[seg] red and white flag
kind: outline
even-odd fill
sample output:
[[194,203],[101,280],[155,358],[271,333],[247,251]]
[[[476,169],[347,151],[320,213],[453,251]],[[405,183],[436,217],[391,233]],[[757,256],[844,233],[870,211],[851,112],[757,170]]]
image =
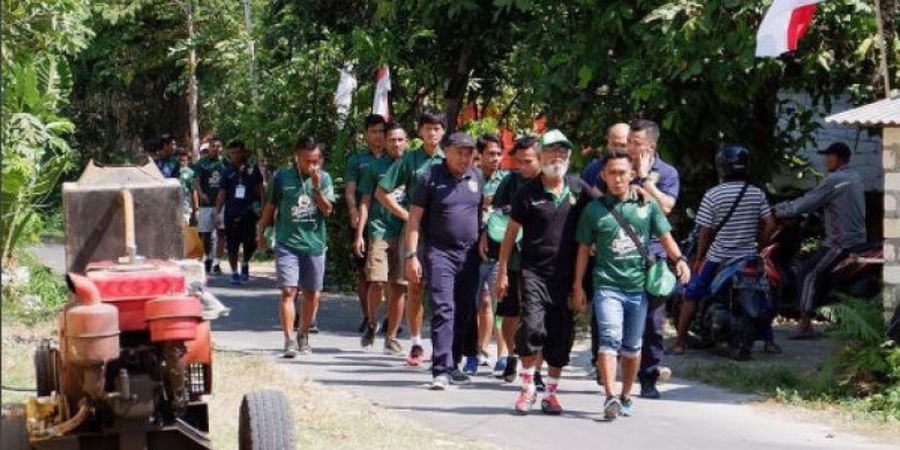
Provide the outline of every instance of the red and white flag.
[[389,97],[389,93],[391,90],[391,80],[388,66],[385,63],[379,70],[376,75],[376,85],[373,104],[373,113],[381,115],[386,120],[390,119]]
[[764,17],[757,34],[756,57],[776,57],[786,52],[796,50],[799,39],[807,32],[816,10],[816,4],[823,0],[774,0]]

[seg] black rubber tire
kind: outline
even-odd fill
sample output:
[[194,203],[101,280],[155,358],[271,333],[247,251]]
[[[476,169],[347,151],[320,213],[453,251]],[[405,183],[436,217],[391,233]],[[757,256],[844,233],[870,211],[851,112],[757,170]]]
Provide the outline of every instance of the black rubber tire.
[[239,433],[239,450],[294,450],[293,422],[289,403],[286,396],[280,391],[274,390],[257,390],[244,395],[240,410]]
[[2,424],[0,424],[0,442],[4,450],[30,450],[31,448],[26,427],[25,408],[24,404],[4,404],[2,407]]

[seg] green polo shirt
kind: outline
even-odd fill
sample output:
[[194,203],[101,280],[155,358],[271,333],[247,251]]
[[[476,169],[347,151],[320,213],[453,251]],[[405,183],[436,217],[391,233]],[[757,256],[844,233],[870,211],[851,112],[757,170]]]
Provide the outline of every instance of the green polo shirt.
[[182,206],[185,213],[191,212],[193,208],[192,201],[192,195],[195,179],[194,180],[195,175],[194,171],[189,167],[182,167],[179,171],[179,179],[182,189],[183,199]]
[[384,151],[380,157],[376,157],[369,148],[358,152],[351,155],[346,164],[344,174],[344,183],[354,182],[356,185],[357,207],[361,199],[361,195],[363,192],[360,187],[361,179],[364,174],[373,163],[380,160],[389,159]]
[[[301,175],[294,164],[277,172],[265,198],[276,207],[275,238],[277,244],[288,248],[298,254],[316,256],[324,254],[327,249],[327,240],[325,218],[319,209],[315,199],[315,195],[310,177]],[[320,190],[330,202],[335,200],[332,179],[327,172],[321,170]]]
[[586,207],[577,224],[576,239],[581,244],[594,244],[596,249],[595,265],[592,270],[595,288],[604,286],[617,288],[627,292],[639,292],[644,290],[646,270],[645,262],[634,243],[619,225],[608,209],[613,207],[630,224],[648,249],[652,237],[658,237],[670,232],[672,228],[656,200],[644,205],[632,192],[626,201],[619,201],[610,196],[595,199]]
[[387,192],[392,192],[400,186],[406,186],[406,196],[411,198],[414,194],[418,181],[428,168],[443,161],[445,157],[442,149],[438,148],[433,156],[428,156],[422,148],[421,148],[416,150],[407,152],[398,160],[394,162],[382,178],[378,181],[378,187],[383,188]]
[[[401,219],[393,214],[374,197],[376,187],[395,161],[386,156],[372,163],[362,175],[359,184],[361,192],[360,198],[364,195],[369,195],[371,198],[369,216],[366,224],[367,237],[381,239],[390,239],[400,236],[404,223]],[[405,185],[400,185],[387,194],[394,199],[405,209],[408,205]]]
[[484,192],[484,196],[489,197],[494,196],[501,182],[509,173],[508,171],[501,169],[496,169],[493,173],[489,179],[485,179]]
[[195,177],[199,178],[199,189],[209,198],[204,202],[201,197],[199,207],[214,207],[220,184],[225,168],[225,160],[221,155],[215,159],[210,159],[208,156],[200,158],[193,167],[195,173]]

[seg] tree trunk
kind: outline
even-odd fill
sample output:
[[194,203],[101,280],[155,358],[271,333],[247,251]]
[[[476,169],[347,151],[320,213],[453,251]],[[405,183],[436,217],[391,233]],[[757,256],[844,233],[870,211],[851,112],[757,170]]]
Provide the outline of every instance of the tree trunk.
[[463,106],[468,85],[470,68],[472,56],[475,50],[475,46],[474,41],[468,40],[464,45],[460,52],[457,67],[455,72],[451,78],[445,95],[446,103],[445,113],[447,122],[447,133],[455,131],[458,116]]
[[193,0],[186,0],[185,9],[187,19],[188,39],[190,43],[190,48],[188,56],[188,64],[189,78],[188,83],[189,121],[189,125],[191,140],[191,149],[195,162],[199,157],[199,137],[198,114],[198,85],[196,76],[197,58],[194,42],[195,35],[194,30],[193,15],[194,7]]
[[263,148],[260,145],[258,107],[259,102],[258,73],[253,32],[252,10],[250,0],[243,0],[244,15],[248,38],[247,46],[250,57],[250,79],[252,95],[253,115],[252,125],[253,129],[253,145],[256,150],[257,162],[260,168],[264,181],[266,178],[266,173]]

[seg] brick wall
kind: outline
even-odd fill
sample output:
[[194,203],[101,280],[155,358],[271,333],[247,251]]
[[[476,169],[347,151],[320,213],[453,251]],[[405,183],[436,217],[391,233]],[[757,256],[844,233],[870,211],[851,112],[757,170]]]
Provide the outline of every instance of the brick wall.
[[884,256],[886,261],[883,270],[883,278],[885,285],[884,305],[886,317],[890,317],[899,300],[900,294],[900,252],[900,209],[898,209],[898,200],[900,200],[900,165],[897,160],[900,156],[900,127],[883,128],[884,144],[883,148],[884,192]]

